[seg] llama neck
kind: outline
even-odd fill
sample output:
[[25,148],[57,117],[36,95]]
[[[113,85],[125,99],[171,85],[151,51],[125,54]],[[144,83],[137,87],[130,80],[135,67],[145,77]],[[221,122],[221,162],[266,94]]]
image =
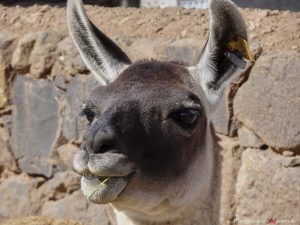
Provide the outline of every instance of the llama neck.
[[132,217],[128,216],[124,211],[118,211],[115,207],[111,206],[109,213],[110,218],[113,225],[176,225],[203,225],[219,225],[219,212],[220,190],[220,161],[219,146],[217,143],[217,138],[214,132],[214,129],[211,124],[208,124],[208,128],[207,147],[209,147],[213,154],[212,156],[213,158],[212,162],[213,164],[212,179],[209,180],[210,184],[210,191],[208,195],[204,197],[199,192],[199,196],[195,196],[194,200],[188,205],[184,207],[180,210],[179,215],[176,219],[168,221],[160,222],[149,222]]

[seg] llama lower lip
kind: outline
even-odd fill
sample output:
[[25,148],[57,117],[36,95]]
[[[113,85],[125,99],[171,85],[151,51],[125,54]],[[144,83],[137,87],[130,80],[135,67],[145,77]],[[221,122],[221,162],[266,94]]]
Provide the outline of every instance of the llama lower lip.
[[97,204],[105,204],[113,201],[117,199],[118,195],[124,190],[127,185],[129,181],[129,176],[123,177],[110,177],[103,185],[99,185],[108,177],[97,177],[92,175],[85,176],[87,175],[81,177],[81,189],[83,193],[88,199],[90,201]]

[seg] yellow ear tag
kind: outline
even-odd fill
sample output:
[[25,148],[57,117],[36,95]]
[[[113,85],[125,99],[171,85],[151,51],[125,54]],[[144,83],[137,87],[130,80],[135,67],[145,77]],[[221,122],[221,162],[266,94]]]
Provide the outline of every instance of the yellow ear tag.
[[254,62],[255,61],[253,56],[252,55],[247,41],[246,40],[239,37],[237,40],[233,40],[231,41],[227,44],[227,48],[232,52],[236,50],[244,54],[244,57],[252,62]]

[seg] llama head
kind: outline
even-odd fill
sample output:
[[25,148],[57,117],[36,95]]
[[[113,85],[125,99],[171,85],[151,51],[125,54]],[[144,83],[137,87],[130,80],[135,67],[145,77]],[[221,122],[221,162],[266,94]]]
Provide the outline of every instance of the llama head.
[[[222,94],[225,87],[243,59],[245,53],[240,51],[229,51],[228,46],[229,41],[241,39],[247,40],[247,36],[245,24],[236,6],[229,0],[209,0],[210,20],[210,34],[197,65],[191,67],[179,63],[150,60],[144,60],[132,63],[126,54],[112,41],[94,26],[92,22],[87,18],[80,0],[68,0],[68,23],[72,37],[88,67],[99,80],[102,85],[91,91],[90,97],[82,106],[82,115],[86,116],[90,123],[84,135],[81,148],[74,158],[74,168],[83,175],[81,185],[83,193],[94,203],[110,203],[134,216],[152,217],[158,220],[177,216],[182,207],[186,206],[196,198],[207,199],[212,187],[214,161],[212,140],[209,122],[211,114]],[[106,183],[94,191],[104,179]]]

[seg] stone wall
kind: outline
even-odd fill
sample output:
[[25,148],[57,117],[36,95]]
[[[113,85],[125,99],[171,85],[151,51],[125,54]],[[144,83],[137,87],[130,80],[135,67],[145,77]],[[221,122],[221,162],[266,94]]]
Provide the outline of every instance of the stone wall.
[[296,11],[300,11],[300,4],[299,0],[249,0],[233,0],[237,5],[241,7],[252,8],[270,9],[275,10],[285,10]]
[[[233,0],[239,7],[250,8],[268,9],[277,10],[281,10],[300,11],[300,1],[298,0]],[[141,6],[144,7],[161,7],[180,6],[186,8],[207,8],[208,6],[208,0],[141,0]]]
[[[72,170],[72,159],[80,143],[82,132],[86,124],[84,120],[78,116],[81,101],[85,99],[90,89],[96,85],[94,78],[90,76],[70,38],[64,34],[52,31],[43,31],[35,33],[29,33],[21,38],[17,38],[9,32],[0,31],[0,194],[0,223],[7,219],[35,215],[51,216],[61,218],[70,218],[88,225],[104,225],[109,224],[105,211],[107,207],[88,203],[79,189],[79,175]],[[299,224],[300,194],[300,88],[300,51],[293,51],[270,54],[262,54],[262,48],[253,46],[257,62],[248,65],[245,71],[240,72],[226,92],[214,116],[213,121],[221,140],[223,158],[221,211],[222,225],[232,225],[236,219],[242,223],[248,220],[286,219]],[[186,63],[195,64],[205,40],[183,39],[169,42],[158,39],[139,38],[132,40],[115,38],[116,42],[125,49],[133,60],[143,57],[186,61]]]

